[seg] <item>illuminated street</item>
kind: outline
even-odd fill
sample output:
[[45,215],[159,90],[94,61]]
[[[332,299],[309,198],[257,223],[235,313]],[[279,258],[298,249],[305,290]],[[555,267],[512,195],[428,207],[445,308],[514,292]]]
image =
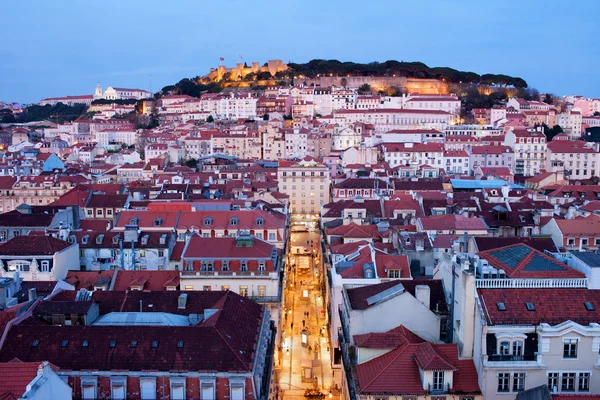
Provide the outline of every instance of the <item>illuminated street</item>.
[[310,229],[294,225],[290,238],[288,257],[288,269],[286,273],[281,327],[282,331],[282,340],[276,356],[276,368],[280,394],[285,398],[304,398],[307,390],[318,390],[328,399],[333,378],[330,359],[330,346],[326,329],[328,324],[322,293],[322,269],[320,249],[320,235],[315,223],[310,224]]

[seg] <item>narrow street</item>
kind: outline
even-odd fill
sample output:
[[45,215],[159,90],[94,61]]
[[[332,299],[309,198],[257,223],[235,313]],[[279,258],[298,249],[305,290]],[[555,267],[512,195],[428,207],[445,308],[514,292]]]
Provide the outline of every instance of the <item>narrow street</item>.
[[288,268],[285,274],[281,329],[281,340],[275,358],[275,368],[280,398],[291,399],[305,398],[306,390],[322,393],[328,399],[333,380],[330,356],[330,344],[328,338],[328,324],[326,310],[322,293],[323,287],[323,269],[321,261],[320,233],[317,223],[307,223],[307,227],[294,225],[290,238],[288,257],[287,262]]

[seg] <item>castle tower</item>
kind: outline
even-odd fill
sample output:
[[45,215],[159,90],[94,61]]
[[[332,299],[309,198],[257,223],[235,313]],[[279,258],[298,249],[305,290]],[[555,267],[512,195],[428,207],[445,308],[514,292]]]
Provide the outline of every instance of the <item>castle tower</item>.
[[236,64],[235,73],[235,79],[239,79],[244,76],[244,63],[238,63]]
[[280,60],[268,60],[268,69],[269,73],[273,76],[275,76],[278,71],[279,73],[282,63],[282,61]]
[[94,96],[93,97],[94,100],[103,98],[103,93],[102,88],[99,83],[98,83],[96,87]]
[[258,74],[260,71],[260,66],[259,62],[252,62],[252,72],[256,74]]
[[223,65],[219,65],[217,71],[217,81],[221,81],[223,77],[226,72],[226,67]]

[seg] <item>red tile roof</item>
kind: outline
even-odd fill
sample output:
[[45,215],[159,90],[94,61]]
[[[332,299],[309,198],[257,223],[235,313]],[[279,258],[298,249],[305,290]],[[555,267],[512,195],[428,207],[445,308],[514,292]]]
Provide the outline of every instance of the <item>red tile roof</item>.
[[0,256],[19,256],[42,255],[53,255],[73,245],[74,244],[48,236],[17,236],[0,246]]
[[[27,385],[37,376],[38,369],[41,367],[41,362],[24,362],[17,358],[10,361],[1,363],[0,364],[0,376],[2,377],[0,380],[0,398],[5,399],[16,399],[25,393]],[[51,364],[52,369],[57,371],[59,368]]]
[[414,359],[421,370],[428,371],[455,371],[457,370],[445,356],[437,351],[436,347],[428,342],[426,342],[419,345],[414,355]]
[[144,271],[118,270],[113,290],[119,291],[132,290],[132,286],[141,286],[142,290],[158,291],[167,290],[167,287],[178,287],[180,282],[179,271]]
[[64,281],[74,286],[76,290],[85,289],[90,291],[94,290],[94,286],[98,286],[109,287],[112,281],[115,270],[107,270],[105,271],[68,271]]
[[593,237],[600,236],[600,216],[594,215],[590,215],[587,217],[578,217],[574,219],[562,219],[554,218],[562,234],[568,237],[579,236],[591,236]]
[[[169,371],[252,372],[258,350],[258,337],[263,327],[264,307],[233,292],[187,292],[188,298],[186,309],[179,309],[177,300],[181,293],[177,291],[149,292],[137,291],[121,292],[94,292],[93,299],[100,303],[100,314],[113,311],[139,311],[141,303],[144,311],[171,312],[181,315],[203,314],[206,309],[219,310],[209,318],[193,326],[143,326],[110,326],[78,325],[74,326],[42,325],[33,316],[10,328],[0,354],[0,361],[10,361],[17,356],[26,361],[47,360],[66,369],[78,371],[84,370]],[[34,349],[31,345],[35,339],[39,341]],[[69,341],[65,348],[60,345],[65,340]],[[117,342],[115,347],[110,347],[111,340]],[[153,340],[158,342],[158,347],[152,347]],[[82,347],[83,341],[88,341],[88,347]],[[136,347],[129,346],[134,341],[138,342]],[[65,294],[74,297],[75,292]]]
[[[583,288],[553,288],[549,289],[543,288],[534,288],[530,289],[477,289],[483,312],[489,325],[537,325],[541,323],[547,323],[551,325],[556,325],[568,320],[584,325],[598,322],[600,318],[600,291]],[[588,311],[585,306],[585,302],[590,302],[594,307],[594,311]],[[497,303],[504,303],[506,310],[501,312],[497,307]],[[529,311],[525,303],[532,303],[536,311]]]
[[421,343],[425,341],[423,339],[404,326],[401,325],[386,332],[373,332],[365,334],[354,335],[353,340],[355,345],[360,348],[379,349],[393,349],[404,343]]
[[[423,388],[416,356],[417,352],[425,346],[431,347],[437,356],[434,363],[437,367],[443,365],[438,360],[447,360],[448,366],[453,366],[453,386],[449,393],[474,394],[479,394],[478,375],[472,360],[461,360],[458,356],[458,346],[454,344],[426,344],[404,344],[389,352],[364,363],[356,365],[357,387],[359,393],[365,395],[389,394],[396,395],[418,395],[428,393]],[[427,350],[421,350],[422,355]]]

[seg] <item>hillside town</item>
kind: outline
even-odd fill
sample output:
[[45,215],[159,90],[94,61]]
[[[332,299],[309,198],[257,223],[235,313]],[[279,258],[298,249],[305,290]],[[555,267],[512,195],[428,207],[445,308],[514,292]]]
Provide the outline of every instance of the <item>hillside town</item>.
[[[157,91],[97,85],[93,92],[44,98],[36,105],[1,103],[6,118],[0,127],[0,399],[23,399],[388,400],[600,399],[600,99],[574,95],[560,97],[503,84],[482,84],[390,76],[301,76],[280,60],[215,68],[192,84],[200,88],[197,97],[175,85]],[[65,106],[41,121],[19,122],[29,112]],[[474,108],[472,98],[494,96],[496,105]]]

